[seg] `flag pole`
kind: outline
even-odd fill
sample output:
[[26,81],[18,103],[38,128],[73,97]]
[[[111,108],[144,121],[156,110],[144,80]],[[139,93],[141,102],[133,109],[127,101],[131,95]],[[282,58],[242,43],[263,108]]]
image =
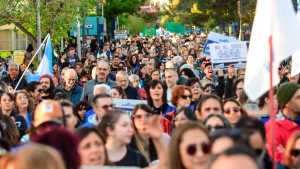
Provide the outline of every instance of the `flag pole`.
[[271,140],[272,150],[273,164],[273,169],[276,169],[275,154],[275,147],[274,143],[275,137],[275,130],[274,126],[275,124],[276,110],[274,106],[274,98],[273,79],[273,49],[272,36],[270,36],[269,39],[269,50],[270,48],[269,55],[270,53],[269,60],[269,69],[270,77],[269,75],[270,81],[270,89],[268,94],[269,100],[269,111],[271,119],[271,135],[272,139]]
[[14,90],[14,92],[16,91],[21,82],[21,81],[23,78],[25,74],[29,68],[29,67],[32,63],[35,58],[38,54],[42,47],[45,43],[46,41],[50,36],[50,34],[48,33],[44,40],[36,51],[35,53],[28,64],[26,68],[23,72]]

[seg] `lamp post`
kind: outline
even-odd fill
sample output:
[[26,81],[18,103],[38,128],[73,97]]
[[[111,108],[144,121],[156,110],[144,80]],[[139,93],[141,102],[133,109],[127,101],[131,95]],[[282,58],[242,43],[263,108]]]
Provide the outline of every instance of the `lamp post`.
[[[37,37],[36,42],[37,40],[37,45],[36,49],[37,47],[38,49],[41,44],[41,23],[40,8],[40,0],[36,0],[36,23],[37,23],[36,27]],[[43,58],[42,57],[41,52],[38,53],[39,59]]]

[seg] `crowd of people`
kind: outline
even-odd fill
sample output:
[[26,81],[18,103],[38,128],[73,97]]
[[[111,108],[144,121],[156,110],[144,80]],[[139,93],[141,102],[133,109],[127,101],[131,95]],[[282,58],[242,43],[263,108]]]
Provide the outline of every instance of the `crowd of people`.
[[[193,34],[189,36],[179,36],[144,38],[137,36],[125,40],[107,41],[101,46],[93,39],[84,50],[81,59],[77,55],[75,46],[69,45],[53,62],[53,76],[46,74],[33,81],[28,75],[33,72],[33,67],[24,72],[33,51],[31,46],[25,55],[24,64],[20,65],[0,58],[0,169],[78,169],[85,166],[123,166],[143,168],[176,169],[240,169],[271,169],[274,164],[280,169],[300,169],[300,93],[299,76],[290,77],[289,62],[280,67],[281,84],[274,91],[274,104],[276,108],[276,118],[271,121],[270,110],[270,100],[267,92],[255,102],[249,100],[243,89],[245,69],[238,69],[231,65],[222,70],[215,70],[209,57],[203,56],[203,45],[206,39],[205,34]],[[121,99],[125,102],[131,99],[145,101],[136,105],[129,113],[117,108],[114,104],[114,99]],[[21,79],[23,72],[25,76]]]

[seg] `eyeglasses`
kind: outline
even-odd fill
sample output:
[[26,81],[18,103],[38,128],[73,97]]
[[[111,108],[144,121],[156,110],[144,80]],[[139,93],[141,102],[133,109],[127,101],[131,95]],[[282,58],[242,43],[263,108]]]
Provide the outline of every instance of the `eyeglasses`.
[[290,152],[293,157],[299,157],[300,153],[300,149],[292,149]]
[[133,118],[137,120],[141,120],[143,118],[147,119],[148,118],[152,116],[152,114],[146,114],[144,115],[140,114],[136,114],[138,115],[133,115]]
[[100,107],[106,110],[113,107],[113,105],[111,104],[109,105],[104,105]]
[[182,95],[181,98],[185,99],[185,100],[189,98],[190,99],[193,97],[190,95]]
[[[193,156],[197,153],[198,149],[199,146],[196,144],[191,144],[187,146],[186,151],[188,155]],[[208,143],[202,143],[200,144],[201,150],[204,154],[209,154],[211,149],[211,145]]]
[[234,108],[229,108],[224,110],[225,115],[226,114],[230,114],[231,112],[238,113],[240,112],[240,108],[238,107],[232,107]]

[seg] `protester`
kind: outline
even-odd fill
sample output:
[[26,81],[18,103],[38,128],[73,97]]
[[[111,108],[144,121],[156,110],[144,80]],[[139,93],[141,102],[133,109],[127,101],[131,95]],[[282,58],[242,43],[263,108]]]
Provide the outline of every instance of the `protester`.
[[164,75],[165,73],[165,79],[167,87],[167,98],[170,103],[172,96],[172,91],[176,84],[178,80],[178,75],[176,71],[177,70],[175,70],[172,68],[168,68],[167,70],[166,68]]
[[26,123],[26,128],[25,130],[29,129],[31,125],[32,119],[32,114],[34,105],[32,99],[29,95],[25,90],[20,90],[15,93],[15,98],[16,108],[17,114],[22,116],[25,119]]
[[78,151],[80,155],[81,159],[81,165],[84,166],[100,166],[107,165],[109,164],[108,159],[107,152],[105,146],[105,140],[104,138],[96,128],[81,128],[75,132],[77,133],[77,134],[80,138],[80,142],[78,147]]
[[138,99],[138,96],[137,89],[129,85],[129,78],[127,72],[123,71],[118,71],[116,75],[116,82],[117,86],[120,86],[124,91],[128,99]]
[[[280,109],[280,111],[278,114],[274,123],[270,121],[266,123],[266,133],[268,152],[271,157],[273,157],[276,162],[281,163],[283,162],[283,156],[284,150],[286,146],[288,138],[296,131],[300,129],[300,126],[298,125],[297,118],[300,112],[300,104],[299,100],[300,96],[300,85],[293,83],[284,83],[278,88],[277,93],[277,98]],[[272,146],[276,147],[275,148],[275,157],[272,156]],[[272,128],[274,128],[273,130],[276,131],[273,139],[272,133]]]
[[54,95],[53,93],[54,89],[55,88],[54,83],[51,77],[52,76],[46,75],[42,75],[44,76],[41,76],[39,81],[41,86],[42,91],[41,89],[40,95],[41,99],[53,99]]
[[85,113],[83,127],[87,127],[94,126],[100,123],[103,117],[107,112],[107,111],[112,109],[113,107],[112,103],[112,99],[110,95],[104,94],[98,94],[100,95],[96,95],[93,99],[92,105],[93,109],[92,110]]
[[224,169],[222,168],[231,169],[238,169],[242,166],[246,169],[259,169],[259,167],[255,160],[251,151],[246,148],[244,148],[236,146],[237,147],[231,147],[233,148],[227,150],[223,153],[217,156],[211,164],[210,163],[209,169]]
[[272,162],[270,157],[267,152],[266,141],[266,133],[264,125],[260,120],[254,117],[242,117],[236,125],[235,127],[241,130],[242,136],[246,145],[248,145],[253,151],[254,149],[255,158],[262,168],[272,168]]
[[4,157],[0,159],[0,168],[4,168],[23,169],[38,169],[42,168],[47,169],[66,169],[62,158],[60,154],[54,149],[48,146],[43,145],[39,144],[29,144],[19,149],[15,154],[4,156]]
[[104,134],[106,141],[106,147],[108,155],[108,159],[117,166],[131,166],[144,167],[149,166],[144,156],[139,153],[133,149],[127,146],[130,142],[134,133],[129,116],[123,112],[118,110],[112,110],[103,116],[102,120],[98,126],[98,129]]
[[156,149],[156,147],[162,147],[170,141],[170,137],[165,133],[161,130],[160,124],[161,122],[159,116],[155,115],[150,107],[144,104],[141,104],[136,106],[132,113],[132,120],[134,131],[134,135],[130,144],[130,146],[139,152],[144,156],[148,163],[152,163],[158,160],[158,154],[161,154],[161,149]]
[[112,98],[122,99],[126,99],[127,98],[125,93],[123,89],[121,87],[117,86],[113,87],[111,90],[111,94]]
[[43,132],[38,132],[30,139],[34,142],[41,144],[47,145],[57,150],[61,155],[64,161],[66,168],[67,169],[79,169],[80,165],[80,156],[78,152],[79,139],[76,135],[65,128],[61,126],[50,126]]
[[[1,81],[5,82],[8,86],[11,86],[14,90],[17,86],[17,89],[24,89],[27,85],[27,80],[26,82],[25,78],[20,79],[21,77],[21,73],[18,65],[14,63],[12,63],[8,65],[8,74],[7,76],[3,76],[1,80]],[[19,82],[19,84],[17,83]],[[18,87],[17,85],[18,84]]]
[[210,132],[213,132],[219,129],[230,129],[232,127],[230,123],[223,115],[219,114],[212,114],[208,115],[204,120],[203,123],[207,128]]
[[99,61],[96,68],[96,79],[90,80],[86,83],[84,90],[84,94],[82,100],[88,98],[89,105],[91,103],[92,103],[93,96],[94,86],[98,84],[104,83],[111,87],[115,86],[115,82],[109,79],[108,77],[109,71],[110,73],[110,68],[108,63],[104,61]]
[[286,148],[284,152],[284,156],[283,163],[284,164],[286,169],[288,169],[297,168],[300,160],[299,155],[300,157],[300,132],[298,131],[294,133],[290,136],[287,142]]
[[243,117],[247,116],[246,112],[243,110],[239,102],[234,99],[226,99],[223,103],[224,116],[225,116],[232,126],[236,126],[234,125]]
[[209,161],[210,153],[210,141],[209,137],[208,132],[205,127],[199,124],[193,122],[184,124],[174,131],[172,138],[169,149],[169,156],[170,168],[175,169],[191,169],[195,168],[202,169],[206,169]]
[[223,110],[222,103],[221,99],[217,96],[215,95],[206,95],[202,97],[201,98],[198,104],[195,112],[197,119],[201,121],[205,119],[208,115],[213,114],[222,114]]
[[64,83],[57,88],[62,89],[63,89],[66,95],[66,98],[71,101],[74,106],[74,107],[78,105],[82,96],[83,92],[83,90],[78,83],[78,76],[75,70],[73,69],[67,69],[64,74],[63,82]]
[[192,96],[190,88],[186,86],[182,85],[178,85],[173,88],[171,102],[176,108],[178,110],[183,107],[189,107],[191,103]]
[[196,121],[196,117],[192,110],[190,110],[190,109],[186,107],[182,107],[181,109],[177,110],[176,114],[174,118],[174,128],[176,128],[183,124],[184,124],[190,121]]
[[81,120],[79,115],[75,110],[73,105],[70,101],[66,100],[61,100],[60,103],[62,108],[62,112],[63,111],[66,122],[66,128],[71,129],[69,130],[74,131],[76,127],[77,127],[81,124],[80,123]]

